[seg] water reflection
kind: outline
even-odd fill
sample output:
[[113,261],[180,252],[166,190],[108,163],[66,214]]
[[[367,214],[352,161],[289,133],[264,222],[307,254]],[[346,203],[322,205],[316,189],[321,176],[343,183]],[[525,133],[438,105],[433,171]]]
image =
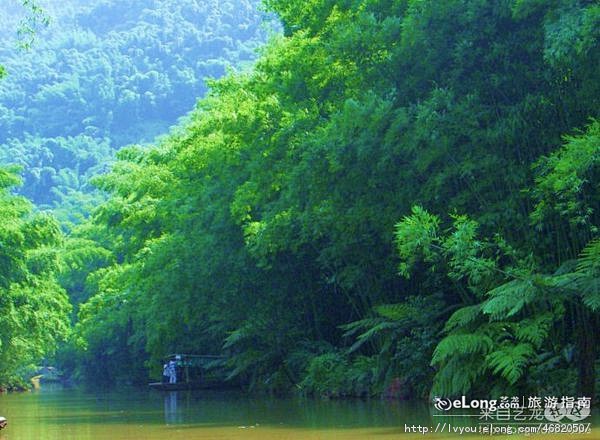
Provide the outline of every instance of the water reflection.
[[178,411],[177,400],[178,402],[178,391],[169,391],[164,393],[164,420],[166,425],[171,425],[179,423],[182,423],[183,418],[182,413]]

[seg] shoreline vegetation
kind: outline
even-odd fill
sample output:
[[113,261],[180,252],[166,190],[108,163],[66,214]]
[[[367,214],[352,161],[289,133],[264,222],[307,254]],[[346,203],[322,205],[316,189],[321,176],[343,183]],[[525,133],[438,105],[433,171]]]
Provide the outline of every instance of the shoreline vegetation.
[[[77,381],[98,385],[141,384],[160,378],[164,358],[170,353],[223,354],[230,377],[251,392],[300,393],[331,398],[379,396],[423,401],[434,396],[598,396],[600,295],[600,8],[595,1],[481,0],[265,0],[263,13],[256,2],[233,0],[201,8],[194,0],[147,10],[150,0],[135,0],[138,8],[113,0],[86,11],[66,8],[76,33],[45,47],[43,70],[28,74],[26,58],[12,58],[6,67],[23,66],[0,82],[0,128],[0,159],[20,166],[0,170],[0,384],[18,380],[44,359]],[[283,31],[267,39],[259,24],[275,15]],[[30,87],[40,90],[25,109],[14,104]],[[74,60],[73,53],[88,61],[55,68],[54,58]],[[225,71],[241,60],[252,61],[251,68]],[[228,54],[217,67],[207,53]],[[83,32],[93,14],[105,18]],[[52,85],[39,83],[48,74],[61,80]],[[84,125],[65,123],[70,112]],[[118,65],[111,65],[104,52],[115,55]],[[207,70],[220,79],[200,78]],[[190,114],[176,122],[201,97]]]

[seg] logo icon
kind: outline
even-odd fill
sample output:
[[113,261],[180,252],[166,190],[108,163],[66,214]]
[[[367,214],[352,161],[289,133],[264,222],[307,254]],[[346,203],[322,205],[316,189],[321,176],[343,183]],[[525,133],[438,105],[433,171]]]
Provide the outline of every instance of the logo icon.
[[452,407],[452,405],[450,399],[445,398],[435,397],[434,402],[434,407],[439,411],[449,411]]

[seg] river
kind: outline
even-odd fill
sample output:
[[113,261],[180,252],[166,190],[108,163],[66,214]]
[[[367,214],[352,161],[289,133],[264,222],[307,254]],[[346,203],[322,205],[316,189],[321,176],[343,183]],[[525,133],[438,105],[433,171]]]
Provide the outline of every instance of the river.
[[[270,440],[387,439],[464,438],[456,434],[434,434],[406,433],[407,425],[434,428],[438,421],[427,404],[375,400],[329,400],[246,396],[239,393],[211,392],[163,392],[134,389],[129,389],[118,392],[89,392],[73,389],[50,388],[32,392],[0,395],[0,414],[9,420],[8,428],[0,432],[0,440],[130,440],[177,439]],[[580,435],[540,435],[540,439],[562,438],[591,440],[597,438],[597,432]],[[449,420],[458,427],[462,422]]]

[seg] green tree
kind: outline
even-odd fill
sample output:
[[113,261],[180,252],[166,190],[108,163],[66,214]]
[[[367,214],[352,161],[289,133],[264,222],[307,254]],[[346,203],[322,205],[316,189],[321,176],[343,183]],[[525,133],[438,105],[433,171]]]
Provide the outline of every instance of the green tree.
[[1,168],[0,173],[0,302],[3,311],[0,318],[0,385],[16,386],[21,384],[22,375],[47,356],[52,355],[58,343],[66,337],[69,331],[68,318],[70,307],[65,291],[57,282],[56,275],[58,268],[58,254],[57,249],[61,244],[62,236],[57,222],[47,214],[32,214],[32,207],[24,198],[13,195],[10,189],[20,182],[12,170]]

